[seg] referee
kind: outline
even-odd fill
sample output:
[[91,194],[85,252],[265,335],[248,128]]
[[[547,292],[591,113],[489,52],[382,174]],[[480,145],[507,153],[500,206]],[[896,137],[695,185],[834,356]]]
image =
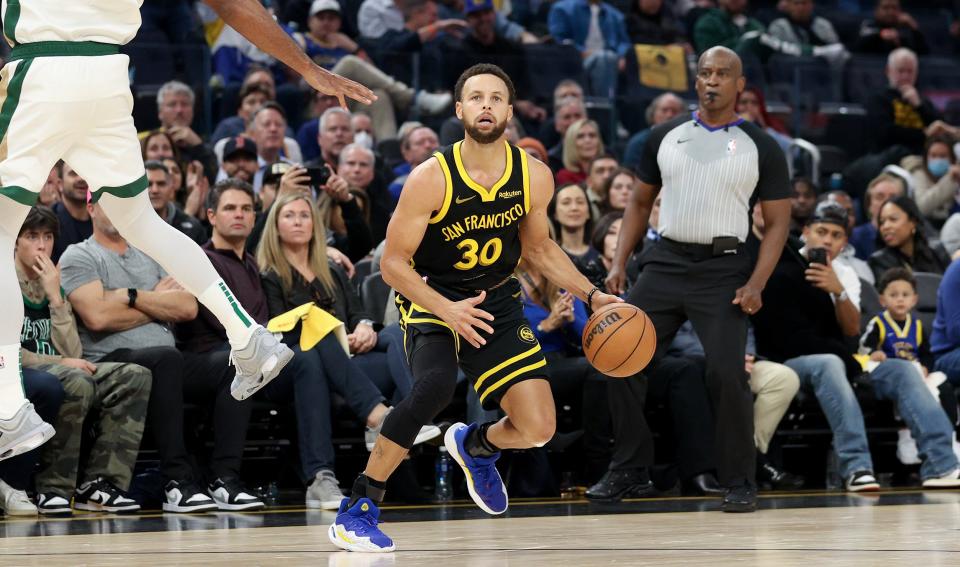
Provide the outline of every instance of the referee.
[[[736,100],[745,85],[740,58],[726,47],[713,47],[699,58],[696,86],[700,105],[693,115],[682,116],[654,128],[646,144],[638,170],[640,182],[625,213],[618,246],[606,286],[612,293],[624,293],[624,263],[646,232],[651,206],[659,192],[661,199],[659,222],[660,241],[640,256],[642,271],[627,300],[647,312],[654,324],[658,341],[655,362],[659,360],[680,326],[689,319],[702,342],[706,357],[706,379],[715,414],[718,479],[726,490],[721,507],[724,512],[753,512],[756,508],[755,463],[752,399],[744,364],[747,317],[761,309],[761,293],[776,264],[787,237],[790,220],[789,183],[785,157],[775,141],[758,126],[739,117],[735,111]],[[591,491],[601,497],[614,494],[627,495],[652,462],[653,440],[643,415],[647,381],[640,375],[624,380],[611,380],[609,390],[617,446],[607,475]],[[765,232],[755,267],[743,246],[748,235],[751,204],[756,197],[761,200]]]

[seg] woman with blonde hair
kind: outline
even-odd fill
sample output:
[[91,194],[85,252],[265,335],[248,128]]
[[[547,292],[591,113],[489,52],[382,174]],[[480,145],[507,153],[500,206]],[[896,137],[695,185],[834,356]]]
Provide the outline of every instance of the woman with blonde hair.
[[[327,311],[345,324],[351,359],[332,332],[321,340],[308,352],[315,354],[311,362],[324,387],[304,387],[304,396],[294,396],[297,411],[311,414],[308,447],[301,443],[301,458],[307,479],[317,478],[307,496],[307,506],[335,510],[343,497],[334,473],[334,453],[330,412],[330,389],[342,395],[356,415],[366,420],[367,446],[369,450],[388,411],[382,392],[390,394],[394,403],[409,394],[412,384],[402,344],[402,334],[396,324],[377,333],[343,269],[328,259],[325,227],[312,197],[301,193],[281,193],[270,210],[257,252],[270,318],[275,317],[308,303]],[[296,352],[300,350],[300,326],[284,334],[283,341]],[[423,428],[417,438],[418,443],[439,435],[439,429],[429,424]]]
[[564,136],[562,159],[564,167],[556,174],[556,182],[558,186],[579,183],[586,181],[589,169],[589,165],[593,159],[605,153],[605,148],[601,137],[598,123],[593,120],[585,118],[576,121],[569,126]]

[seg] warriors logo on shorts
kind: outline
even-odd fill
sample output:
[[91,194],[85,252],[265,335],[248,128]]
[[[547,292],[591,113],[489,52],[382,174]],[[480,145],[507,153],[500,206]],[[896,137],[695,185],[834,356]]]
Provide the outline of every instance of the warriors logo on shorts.
[[519,339],[525,342],[532,344],[536,344],[536,339],[534,334],[530,327],[526,325],[519,327],[517,334]]

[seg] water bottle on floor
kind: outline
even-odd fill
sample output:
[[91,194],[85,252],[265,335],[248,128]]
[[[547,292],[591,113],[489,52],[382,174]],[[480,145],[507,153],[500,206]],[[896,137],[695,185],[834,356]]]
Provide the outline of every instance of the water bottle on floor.
[[436,502],[449,502],[452,498],[452,491],[450,475],[452,460],[445,446],[440,446],[436,466],[436,472],[435,491],[434,498]]

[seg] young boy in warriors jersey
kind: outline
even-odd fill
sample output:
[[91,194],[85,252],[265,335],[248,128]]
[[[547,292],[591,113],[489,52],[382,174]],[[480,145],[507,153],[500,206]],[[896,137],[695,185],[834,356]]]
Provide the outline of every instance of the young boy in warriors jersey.
[[[94,197],[126,240],[156,259],[179,283],[214,313],[225,327],[233,349],[231,357],[238,371],[231,393],[244,400],[276,376],[293,354],[247,315],[197,245],[155,214],[147,197],[145,172],[131,112],[132,102],[128,79],[129,58],[119,53],[120,46],[132,40],[140,25],[140,0],[86,0],[82,2],[62,2],[55,0],[2,0],[3,34],[12,48],[8,62],[0,71],[0,248],[6,256],[0,263],[0,297],[20,297],[12,253],[19,228],[36,199],[52,166],[62,158],[87,180]],[[310,86],[345,103],[346,96],[368,104],[374,97],[367,88],[329,72],[312,63],[257,0],[205,0],[226,22],[261,48],[300,73]],[[24,310],[21,301],[7,301],[0,310],[0,460],[35,448],[55,434],[52,427],[42,421],[22,394],[18,339]],[[123,310],[136,304],[136,290],[104,290],[103,309]],[[131,316],[130,327],[143,324]]]
[[543,446],[555,433],[555,410],[542,351],[523,314],[519,282],[512,275],[521,258],[594,309],[621,299],[601,292],[579,273],[565,253],[549,236],[546,208],[554,193],[550,168],[505,141],[504,130],[511,118],[515,92],[511,79],[496,65],[479,64],[463,72],[455,88],[456,112],[466,128],[465,138],[418,166],[409,176],[389,227],[381,268],[385,280],[397,290],[407,352],[415,381],[413,392],[388,414],[365,470],[355,481],[350,498],[344,499],[328,534],[334,545],[352,551],[393,552],[394,542],[376,526],[386,481],[408,451],[421,425],[430,422],[451,401],[459,367],[465,372],[486,408],[501,407],[508,416],[498,421],[481,424],[455,424],[446,432],[445,445],[465,474],[471,498],[486,512],[497,515],[507,510],[507,494],[495,465],[501,449]]

